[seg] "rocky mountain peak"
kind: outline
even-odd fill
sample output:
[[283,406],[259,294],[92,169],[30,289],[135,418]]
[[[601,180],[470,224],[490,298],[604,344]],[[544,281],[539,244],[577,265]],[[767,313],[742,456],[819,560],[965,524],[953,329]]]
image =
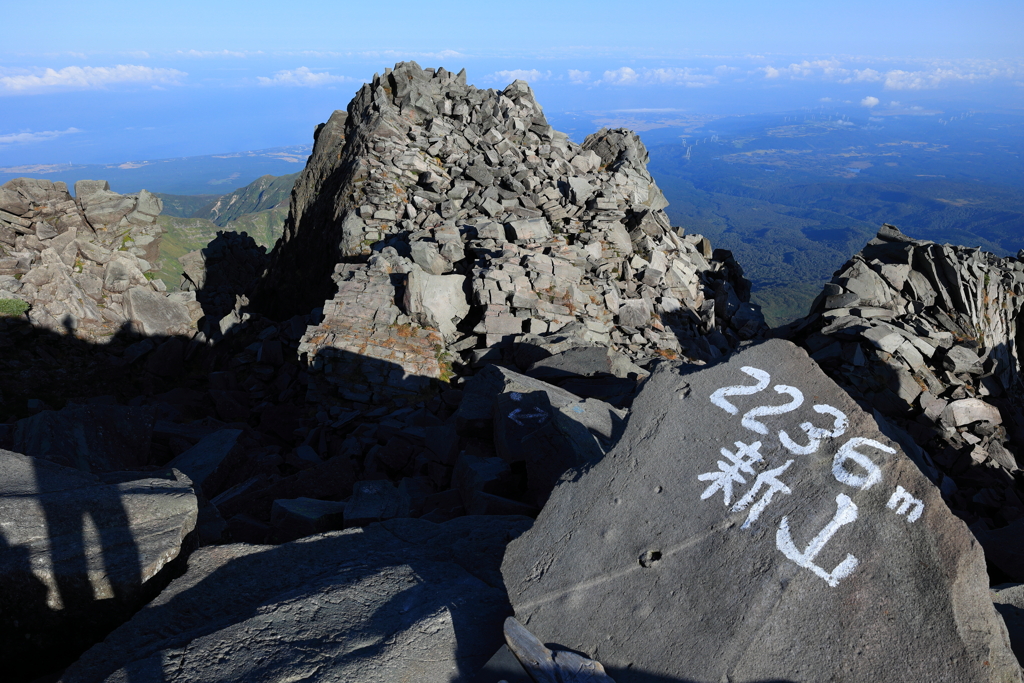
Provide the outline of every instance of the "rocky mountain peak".
[[[512,351],[520,344],[610,345],[641,365],[661,357],[709,360],[766,331],[759,311],[748,301],[749,285],[729,253],[712,251],[706,239],[672,226],[664,212],[667,202],[646,168],[648,152],[633,131],[601,130],[578,145],[549,125],[528,84],[518,80],[500,91],[467,86],[465,75],[405,62],[364,84],[345,112],[338,111],[316,129],[314,150],[293,191],[290,217],[254,300],[256,307],[278,317],[322,307],[324,320],[307,334],[301,349],[309,358],[359,348],[360,365],[368,355],[426,377],[467,372],[483,360],[513,363]],[[335,374],[352,375],[350,363],[327,363]],[[389,342],[368,352],[363,338],[385,338]],[[408,324],[416,329],[397,338],[394,331]],[[360,392],[336,377],[334,384]]]

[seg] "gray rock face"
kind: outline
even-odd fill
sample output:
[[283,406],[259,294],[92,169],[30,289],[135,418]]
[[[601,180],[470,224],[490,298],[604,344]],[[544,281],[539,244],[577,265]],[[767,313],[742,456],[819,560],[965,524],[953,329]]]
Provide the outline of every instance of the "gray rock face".
[[64,673],[63,683],[118,681],[171,683],[258,680],[302,680],[375,682],[469,680],[502,644],[502,623],[510,611],[497,569],[505,544],[529,526],[529,518],[465,517],[440,525],[418,520],[397,520],[357,530],[335,532],[275,547],[231,545],[200,549],[191,556],[188,573],[171,584],[161,595]]
[[179,555],[184,539],[196,526],[197,502],[189,481],[150,478],[116,484],[104,484],[97,476],[0,449],[0,653],[8,671],[30,673],[34,667],[38,675],[57,662],[39,660],[40,656],[63,657],[82,648],[127,617],[146,596],[147,586],[167,563]]
[[858,406],[791,343],[775,340],[754,346],[711,368],[687,373],[687,366],[661,365],[638,395],[626,433],[611,454],[557,487],[531,530],[510,545],[501,569],[518,619],[540,639],[595,658],[618,683],[662,677],[690,680],[837,680],[853,675],[859,680],[902,681],[911,670],[917,678],[940,681],[1020,681],[1020,670],[1010,651],[1005,629],[989,603],[984,558],[964,524],[950,513],[936,488]]
[[[162,281],[146,279],[159,259],[161,227],[155,222],[162,209],[161,200],[144,190],[137,194],[123,195],[111,192],[106,181],[78,181],[74,199],[64,183],[24,178],[10,181],[0,188],[0,290],[5,298],[19,298],[32,306],[27,316],[33,325],[63,334],[74,332],[78,337],[92,341],[107,340],[132,318],[125,311],[138,296],[127,294],[133,289],[146,291],[150,299],[167,297]],[[182,304],[173,307],[172,321],[150,314],[136,318],[147,334],[173,334],[194,329],[194,322],[202,315],[198,303]],[[18,276],[16,287],[5,284],[3,278]],[[155,303],[145,307],[153,311]]]
[[[1001,258],[978,250],[911,239],[889,224],[834,275],[807,318],[793,324],[786,336],[801,344],[832,378],[862,404],[876,410],[915,447],[907,451],[940,488],[947,504],[981,537],[998,538],[981,532],[1000,530],[1024,517],[1024,487],[1015,473],[1020,467],[1020,444],[1024,435],[1024,416],[1020,409],[1020,311],[1024,301],[1024,265],[1016,258]],[[838,303],[836,292],[855,293],[862,301],[858,304]]]

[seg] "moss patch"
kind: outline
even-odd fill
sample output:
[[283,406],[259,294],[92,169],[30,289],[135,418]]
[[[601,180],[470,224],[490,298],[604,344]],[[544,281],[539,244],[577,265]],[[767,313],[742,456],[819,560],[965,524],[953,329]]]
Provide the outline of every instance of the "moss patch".
[[17,299],[0,299],[0,317],[15,317],[23,315],[29,308],[29,304],[23,300]]

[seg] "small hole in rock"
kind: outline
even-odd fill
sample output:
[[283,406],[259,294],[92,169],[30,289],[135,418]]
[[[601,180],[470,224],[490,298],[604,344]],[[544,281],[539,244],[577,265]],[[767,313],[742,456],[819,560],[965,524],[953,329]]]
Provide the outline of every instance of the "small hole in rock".
[[651,551],[648,551],[639,557],[639,564],[643,567],[648,568],[658,561],[662,558],[662,553],[656,549]]

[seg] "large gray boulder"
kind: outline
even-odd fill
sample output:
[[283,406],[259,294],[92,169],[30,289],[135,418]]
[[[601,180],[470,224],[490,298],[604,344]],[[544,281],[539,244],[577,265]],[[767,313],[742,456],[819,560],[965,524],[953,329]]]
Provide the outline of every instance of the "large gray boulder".
[[5,679],[41,674],[78,654],[131,614],[149,595],[162,569],[182,552],[184,540],[196,525],[197,500],[186,477],[178,480],[151,478],[108,485],[94,475],[0,449],[0,656],[4,660]]
[[791,343],[778,340],[751,347],[724,363],[688,374],[692,366],[663,364],[638,395],[625,434],[612,453],[557,487],[531,531],[510,545],[502,569],[517,618],[540,639],[598,659],[617,683],[657,679],[713,681],[908,680],[949,681],[1021,681],[1004,626],[991,606],[983,553],[961,520],[952,515],[937,490],[878,425]]
[[456,333],[456,324],[468,315],[470,307],[463,289],[465,277],[460,275],[437,275],[428,273],[415,266],[409,271],[404,301],[405,308],[411,318],[422,325],[438,329],[445,338],[452,338]]
[[192,323],[190,313],[187,305],[145,287],[138,286],[130,288],[124,295],[125,311],[130,320],[137,324],[145,335],[167,335],[187,332]]
[[393,520],[368,527],[324,534],[277,546],[226,545],[200,549],[190,557],[189,570],[128,622],[64,672],[61,682],[198,683],[220,681],[349,681],[372,682],[470,680],[502,644],[502,622],[511,613],[498,569],[505,544],[531,524],[525,517],[462,517],[440,525],[417,519]]

